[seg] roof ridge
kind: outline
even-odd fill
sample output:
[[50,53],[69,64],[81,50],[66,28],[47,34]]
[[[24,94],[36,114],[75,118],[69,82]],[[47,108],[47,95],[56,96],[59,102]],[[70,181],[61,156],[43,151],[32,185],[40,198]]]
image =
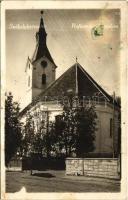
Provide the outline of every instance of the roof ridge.
[[76,84],[76,94],[77,96],[79,92],[78,85],[78,65],[77,60],[75,64],[76,72],[76,82],[75,80]]
[[87,77],[94,85],[110,102],[112,99],[112,98],[100,85],[90,76],[82,66],[78,63],[80,69],[84,72]]

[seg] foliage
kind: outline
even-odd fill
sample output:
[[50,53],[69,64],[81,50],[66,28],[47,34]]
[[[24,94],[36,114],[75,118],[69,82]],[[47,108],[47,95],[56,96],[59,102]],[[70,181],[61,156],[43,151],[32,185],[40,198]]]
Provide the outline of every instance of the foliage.
[[40,111],[39,110],[37,115],[36,111],[32,114],[33,113],[28,113],[26,118],[26,122],[24,126],[24,131],[23,129],[24,135],[22,145],[23,151],[23,155],[29,155],[33,153],[35,153],[39,155],[46,154],[48,158],[49,157],[52,150],[52,137],[53,139],[52,132],[53,126],[52,122],[49,122],[49,119],[48,114],[49,116],[48,112],[42,120],[40,120],[42,117],[42,112]]
[[76,114],[77,128],[76,126],[77,135],[76,150],[76,154],[78,157],[83,156],[84,156],[85,153],[92,152],[94,149],[95,148],[94,143],[95,138],[96,124],[96,119],[97,117],[93,106],[89,107],[81,107],[77,109]]
[[5,163],[7,167],[12,157],[15,156],[17,152],[21,145],[22,136],[21,132],[21,128],[22,124],[20,122],[18,118],[20,109],[18,103],[13,101],[13,97],[11,93],[9,93],[5,100]]
[[22,154],[25,155],[29,154],[32,150],[33,146],[34,138],[34,121],[33,116],[29,113],[28,113],[26,118],[26,122],[23,128],[23,133],[22,148]]
[[61,116],[58,117],[61,119],[56,120],[55,127],[56,143],[57,147],[59,150],[59,152],[65,152],[66,156],[72,156],[74,152],[76,156],[84,156],[86,152],[87,153],[93,151],[95,147],[94,146],[95,135],[96,127],[96,119],[97,117],[93,106],[89,107],[79,107],[75,108],[71,107],[64,107],[64,110]]
[[[50,121],[49,117],[49,111],[44,111],[38,110],[38,114],[32,113],[27,116],[26,123],[24,127],[25,136],[23,141],[24,145],[23,150],[24,148],[24,154],[30,153],[34,152],[35,153],[46,155],[48,158],[52,155],[60,156],[64,155],[65,156],[71,156],[75,153],[75,156],[84,156],[85,154],[94,150],[94,145],[96,126],[96,119],[97,117],[93,106],[89,107],[84,106],[84,107],[79,106],[73,107],[71,101],[68,106],[64,105],[62,114],[55,117],[55,121]],[[43,113],[41,112],[45,112],[45,116]]]

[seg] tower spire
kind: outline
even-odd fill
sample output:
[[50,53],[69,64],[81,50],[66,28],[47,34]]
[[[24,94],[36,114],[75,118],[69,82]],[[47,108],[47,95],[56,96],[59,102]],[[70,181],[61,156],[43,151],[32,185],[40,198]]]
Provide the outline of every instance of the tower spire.
[[37,52],[36,59],[39,59],[42,55],[46,48],[46,40],[47,34],[45,30],[43,18],[43,13],[45,12],[41,11],[40,14],[41,14],[40,23],[39,30],[36,34],[37,44],[38,42],[38,48]]
[[36,34],[36,41],[37,39],[36,49],[32,59],[33,61],[34,62],[39,59],[43,57],[44,56],[45,56],[55,65],[55,69],[57,67],[48,49],[46,41],[47,35],[46,31],[45,30],[43,18],[43,13],[44,13],[41,9],[40,13],[41,17],[40,18],[39,30],[38,31]]
[[41,14],[40,24],[40,28],[38,29],[43,28],[45,30],[44,26],[43,17],[43,13],[45,13],[41,10],[40,14]]

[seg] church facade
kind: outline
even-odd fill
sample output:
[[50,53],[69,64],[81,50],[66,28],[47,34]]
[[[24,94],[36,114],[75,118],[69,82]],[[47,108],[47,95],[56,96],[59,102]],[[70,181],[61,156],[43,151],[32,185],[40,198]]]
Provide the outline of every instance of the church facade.
[[56,69],[57,67],[48,49],[46,40],[47,38],[47,34],[44,25],[43,18],[41,15],[39,30],[36,34],[36,38],[37,42],[36,47],[34,54],[32,58],[28,58],[27,63],[26,70],[26,76],[27,84],[26,101],[28,105],[25,107],[21,113],[21,118],[24,123],[28,112],[29,113],[33,113],[35,120],[35,127],[41,123],[42,117],[45,118],[49,117],[49,120],[54,121],[63,111],[63,107],[61,102],[64,101],[63,103],[68,102],[67,97],[71,96],[75,104],[81,102],[83,106],[88,106],[95,105],[95,109],[97,116],[97,126],[95,144],[95,148],[94,153],[100,154],[105,153],[111,155],[114,153],[116,154],[118,150],[119,132],[119,123],[120,107],[114,99],[102,88],[95,81],[76,60],[73,66],[69,67],[69,69],[56,80]]

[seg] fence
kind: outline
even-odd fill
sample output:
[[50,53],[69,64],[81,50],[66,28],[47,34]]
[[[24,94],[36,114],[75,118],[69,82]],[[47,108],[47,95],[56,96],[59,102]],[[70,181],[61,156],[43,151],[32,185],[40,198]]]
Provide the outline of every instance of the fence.
[[17,171],[21,170],[22,164],[22,160],[19,158],[15,159],[12,159],[9,163],[8,168],[7,166],[7,170],[12,171]]
[[29,157],[25,157],[27,158],[23,158],[22,161],[22,170],[48,170],[48,169],[55,170],[64,170],[65,168],[65,158],[46,158],[44,157],[39,159],[38,157],[33,158]]
[[107,178],[120,179],[120,163],[118,159],[108,158],[67,158],[66,161],[66,174],[69,175],[81,175],[85,176],[102,177]]

